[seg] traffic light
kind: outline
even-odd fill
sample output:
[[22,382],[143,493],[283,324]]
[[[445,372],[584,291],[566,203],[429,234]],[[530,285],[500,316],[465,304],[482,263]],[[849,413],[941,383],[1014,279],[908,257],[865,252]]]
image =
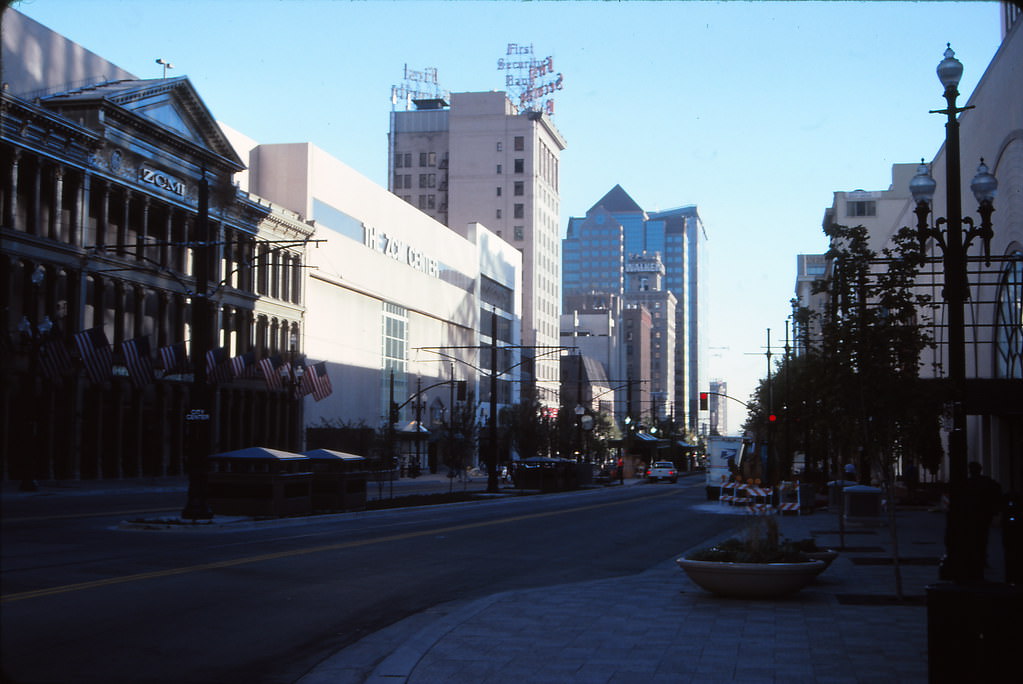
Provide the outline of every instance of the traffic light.
[[768,416],[768,421],[771,423],[775,423],[777,420],[777,416],[773,413]]
[[709,392],[700,392],[699,397],[699,410],[704,411],[709,410]]

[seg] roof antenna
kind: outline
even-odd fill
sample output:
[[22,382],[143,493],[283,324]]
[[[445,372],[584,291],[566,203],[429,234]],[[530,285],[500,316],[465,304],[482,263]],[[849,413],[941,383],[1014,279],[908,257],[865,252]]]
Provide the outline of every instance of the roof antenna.
[[166,80],[167,69],[173,69],[174,65],[168,61],[167,61],[162,58],[157,58],[154,62],[163,66],[163,74],[162,78]]

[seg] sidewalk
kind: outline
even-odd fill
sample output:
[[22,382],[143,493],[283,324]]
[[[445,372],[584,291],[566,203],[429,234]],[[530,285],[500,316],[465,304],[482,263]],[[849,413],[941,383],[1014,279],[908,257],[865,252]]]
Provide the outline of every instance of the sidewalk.
[[[537,589],[505,592],[459,606],[438,608],[405,621],[408,625],[374,637],[380,652],[390,652],[367,677],[352,666],[351,648],[325,661],[299,684],[475,682],[583,682],[587,683],[660,682],[713,684],[719,682],[910,683],[927,681],[927,611],[924,603],[925,587],[937,580],[938,560],[943,551],[944,516],[937,512],[899,511],[897,525],[905,603],[896,603],[893,566],[882,559],[891,558],[891,533],[888,527],[848,527],[842,555],[810,586],[787,599],[751,601],[713,597],[692,583],[673,561],[681,552],[641,575]],[[819,545],[839,548],[838,515],[821,511],[812,515],[779,517],[781,533],[793,540],[813,536]],[[990,580],[1002,579],[1000,545],[992,536]],[[699,509],[726,512],[717,503],[700,504]]]

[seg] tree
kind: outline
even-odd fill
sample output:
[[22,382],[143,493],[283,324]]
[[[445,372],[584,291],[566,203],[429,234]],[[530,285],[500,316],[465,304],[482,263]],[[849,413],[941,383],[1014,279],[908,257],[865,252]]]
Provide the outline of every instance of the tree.
[[[927,329],[933,305],[929,296],[916,288],[916,277],[923,260],[914,232],[904,227],[878,255],[869,248],[866,228],[834,225],[824,230],[832,243],[828,255],[832,268],[830,280],[820,281],[815,291],[830,295],[824,313],[798,311],[806,331],[812,318],[819,322],[820,335],[815,344],[805,343],[803,356],[783,358],[770,382],[762,381],[751,407],[747,427],[767,437],[774,445],[781,438],[777,424],[768,422],[763,407],[773,405],[789,443],[785,454],[775,460],[775,479],[789,476],[791,446],[800,445],[811,455],[810,464],[837,479],[844,463],[853,463],[862,480],[882,483],[894,503],[894,480],[899,464],[930,459],[938,426],[938,408],[927,396],[919,377],[921,351],[933,343]],[[897,550],[894,506],[889,506],[890,527]],[[895,560],[897,593],[901,596],[901,577]]]
[[456,403],[451,409],[447,429],[446,452],[442,463],[448,468],[452,487],[454,478],[457,474],[466,471],[472,462],[476,446],[481,433],[480,426],[476,419],[479,405],[473,393],[469,392],[464,402]]
[[532,395],[525,397],[518,403],[504,409],[502,422],[507,428],[510,441],[522,459],[550,455],[557,444],[557,436],[556,427],[547,408],[540,402],[535,391]]

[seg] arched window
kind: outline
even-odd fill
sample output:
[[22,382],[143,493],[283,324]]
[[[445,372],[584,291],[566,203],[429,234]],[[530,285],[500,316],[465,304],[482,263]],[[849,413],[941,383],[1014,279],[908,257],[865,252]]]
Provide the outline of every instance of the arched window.
[[995,325],[995,376],[999,378],[1023,378],[1023,251],[1016,250],[1010,256],[1002,276],[996,302]]

